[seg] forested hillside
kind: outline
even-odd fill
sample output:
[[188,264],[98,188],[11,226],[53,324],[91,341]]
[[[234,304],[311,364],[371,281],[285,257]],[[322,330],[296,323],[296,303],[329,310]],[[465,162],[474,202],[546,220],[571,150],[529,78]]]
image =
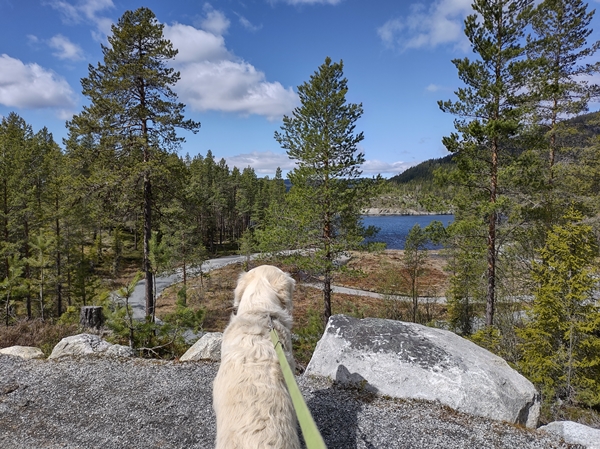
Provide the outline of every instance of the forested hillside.
[[[142,202],[140,184],[143,180],[133,172],[135,162],[111,152],[99,152],[85,141],[78,143],[69,142],[63,152],[46,128],[36,132],[16,114],[11,114],[0,123],[0,143],[3,149],[2,155],[1,236],[3,292],[2,317],[6,326],[21,317],[57,318],[71,305],[95,304],[103,289],[101,284],[120,273],[123,267],[142,257],[143,214],[139,206]],[[155,219],[152,230],[154,238],[151,249],[154,273],[176,266],[196,266],[210,255],[214,255],[236,241],[253,222],[260,220],[269,204],[283,200],[285,185],[280,173],[273,179],[258,177],[252,168],[229,168],[223,159],[217,161],[210,151],[206,156],[182,157],[172,154],[161,154],[161,171],[154,184],[152,210]]]
[[441,158],[427,160],[407,169],[403,172],[389,179],[389,181],[398,184],[404,184],[413,181],[424,183],[432,182],[434,179],[434,171],[440,168],[445,169],[449,169],[453,166],[452,161],[452,154]]
[[396,214],[405,215],[434,213],[441,214],[452,213],[453,209],[452,200],[452,189],[435,182],[435,173],[438,169],[445,170],[450,170],[455,166],[452,162],[452,154],[442,158],[428,160],[409,168],[400,174],[389,179],[380,194],[372,199],[368,213],[375,214]]

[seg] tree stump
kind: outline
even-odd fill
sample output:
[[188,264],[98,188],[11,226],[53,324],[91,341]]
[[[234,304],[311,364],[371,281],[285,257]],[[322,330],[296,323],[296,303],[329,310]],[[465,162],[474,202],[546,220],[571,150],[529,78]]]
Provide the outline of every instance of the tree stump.
[[82,306],[80,313],[80,325],[86,328],[99,329],[103,323],[104,319],[101,306]]

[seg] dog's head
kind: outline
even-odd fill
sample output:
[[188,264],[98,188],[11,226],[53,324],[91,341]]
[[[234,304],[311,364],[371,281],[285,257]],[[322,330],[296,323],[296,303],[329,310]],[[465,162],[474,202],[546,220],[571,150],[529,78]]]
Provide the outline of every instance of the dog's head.
[[255,268],[247,272],[240,275],[237,286],[234,292],[234,306],[237,310],[238,314],[250,311],[260,310],[271,311],[278,311],[283,309],[292,314],[292,296],[295,284],[294,279],[286,273],[276,267],[268,265],[264,265]]

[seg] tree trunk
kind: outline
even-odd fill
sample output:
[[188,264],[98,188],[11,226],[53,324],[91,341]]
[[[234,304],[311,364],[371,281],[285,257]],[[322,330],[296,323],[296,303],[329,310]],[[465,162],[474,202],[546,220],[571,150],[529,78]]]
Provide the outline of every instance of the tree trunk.
[[411,281],[411,291],[413,302],[413,313],[412,320],[415,324],[417,321],[418,299],[417,284],[417,274],[415,269]]
[[7,328],[9,325],[10,304],[10,290],[9,292],[6,299],[6,313],[5,322]]
[[60,239],[60,221],[58,216],[59,208],[58,196],[57,194],[55,204],[57,216],[55,222],[56,243],[57,247],[56,258],[56,284],[57,306],[57,317],[60,317],[62,314],[62,294],[61,271],[61,262]]
[[[8,245],[10,236],[9,231],[9,223],[8,216],[9,218],[8,197],[8,192],[7,181],[6,178],[3,182],[3,197],[4,229],[4,240],[6,245]],[[6,254],[4,262],[5,264],[5,273],[4,278],[9,278],[9,265],[8,254]]]
[[[487,284],[486,307],[486,326],[491,326],[494,324],[495,302],[495,282],[496,278],[495,274],[496,262],[496,225],[497,215],[495,209],[489,216],[487,246]],[[497,139],[494,139],[492,145],[490,195],[490,203],[495,206],[497,195],[497,179],[498,157],[498,144]]]
[[72,305],[71,299],[72,289],[71,270],[72,272],[71,259],[71,248],[70,229],[67,223],[66,233],[67,232],[66,247],[67,249],[66,256],[67,280],[66,278],[67,286],[67,305],[70,306]]
[[99,329],[102,325],[104,321],[103,313],[102,312],[103,310],[101,306],[85,306],[80,308],[80,325],[85,328],[95,329]]
[[332,313],[331,308],[331,274],[329,270],[326,270],[324,278],[323,292],[324,304],[324,308],[323,317],[324,327],[326,326],[330,317]]
[[[24,234],[25,242],[24,250],[25,262],[25,278],[30,281],[31,277],[31,270],[29,262],[30,258],[29,247],[29,233],[28,222],[29,221],[25,220],[24,224],[24,228],[25,236]],[[30,291],[29,284],[27,284],[26,291],[26,307],[28,320],[32,320],[32,300]]]
[[40,308],[41,318],[43,322],[45,320],[44,305],[44,284],[45,280],[44,275],[44,269],[43,264],[44,262],[43,255],[42,253],[41,261],[41,265],[42,265],[41,269],[40,280],[40,289],[39,294]]
[[146,317],[153,317],[155,305],[154,306],[153,276],[150,258],[150,241],[152,236],[151,219],[152,197],[151,184],[147,173],[144,178],[144,252],[144,261],[143,261],[145,276],[145,289],[146,311]]
[[[144,230],[143,234],[144,260],[143,262],[145,275],[146,318],[150,317],[152,321],[154,320],[155,308],[153,282],[153,276],[150,258],[150,241],[152,237],[152,189],[148,164],[150,157],[147,118],[141,119],[141,130],[143,138],[143,161],[145,165],[143,192],[143,208]],[[138,78],[139,87],[138,85],[140,104],[143,110],[146,105],[146,100],[145,83],[143,79]]]

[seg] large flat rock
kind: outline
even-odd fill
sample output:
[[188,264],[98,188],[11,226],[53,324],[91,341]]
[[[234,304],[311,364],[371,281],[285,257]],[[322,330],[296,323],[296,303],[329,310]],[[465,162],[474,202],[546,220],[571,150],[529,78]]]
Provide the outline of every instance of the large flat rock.
[[114,345],[102,340],[99,336],[91,334],[79,334],[73,336],[65,337],[54,347],[49,359],[57,359],[63,357],[76,356],[99,355],[117,357],[134,357],[134,351],[130,347],[121,345]]
[[209,332],[204,335],[180,357],[179,361],[197,361],[202,360],[221,361],[221,346],[223,335],[221,332]]
[[501,358],[465,339],[449,331],[398,321],[369,318],[361,320],[341,315],[331,317],[304,375],[324,376],[346,384],[352,384],[361,388],[393,397],[438,401],[457,410],[474,415],[535,427],[538,421],[540,408],[539,395],[531,382],[514,370]]
[[0,349],[0,354],[12,355],[26,359],[41,359],[45,358],[44,354],[41,349],[36,347],[24,346],[17,346],[19,345]]
[[566,443],[573,444],[579,444],[586,447],[588,449],[600,449],[600,430],[586,426],[582,424],[570,421],[555,421],[541,427],[539,429],[559,436],[563,438]]

